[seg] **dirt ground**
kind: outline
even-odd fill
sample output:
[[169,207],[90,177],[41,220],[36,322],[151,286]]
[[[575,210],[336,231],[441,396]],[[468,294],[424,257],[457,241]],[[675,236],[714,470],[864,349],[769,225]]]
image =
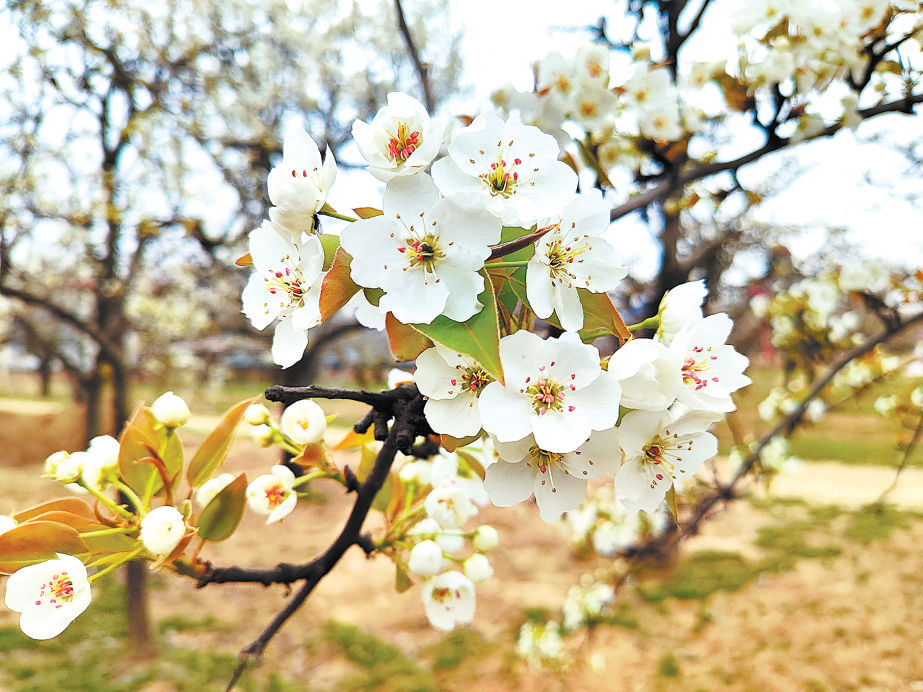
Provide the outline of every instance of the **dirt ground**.
[[[619,596],[637,620],[635,628],[603,627],[567,645],[573,661],[566,672],[532,671],[509,656],[525,609],[542,607],[558,614],[569,587],[603,563],[582,561],[571,555],[560,527],[542,523],[534,506],[522,505],[510,509],[484,508],[481,519],[499,529],[502,546],[490,557],[497,576],[478,586],[478,608],[471,627],[493,645],[486,654],[469,659],[444,680],[443,689],[460,692],[529,690],[533,692],[625,690],[889,690],[923,690],[923,520],[917,519],[888,538],[865,545],[844,542],[842,555],[828,560],[802,560],[793,570],[762,577],[737,592],[719,592],[705,600],[645,602],[630,588]],[[353,549],[319,587],[309,601],[270,644],[263,666],[304,682],[306,690],[337,690],[342,678],[356,668],[315,644],[322,624],[330,619],[360,625],[365,631],[396,645],[411,658],[442,637],[427,624],[417,587],[400,596],[393,591],[394,568],[383,558],[369,560]],[[284,589],[244,585],[211,586],[198,591],[190,581],[165,575],[166,586],[150,592],[155,619],[180,615],[192,620],[214,615],[222,626],[172,634],[172,642],[235,652],[256,637],[286,600]],[[340,529],[352,502],[336,485],[316,486],[327,501],[300,504],[281,526],[266,527],[260,518],[248,513],[236,535],[202,554],[218,565],[270,566],[280,561],[306,561],[324,549]],[[780,483],[780,494],[851,507],[874,501],[894,476],[886,469],[806,463],[802,473]],[[7,513],[62,494],[55,483],[41,478],[41,456],[28,463],[29,452],[5,439],[0,467],[0,512]],[[742,500],[707,525],[702,535],[689,542],[685,551],[719,550],[757,556],[754,538],[768,516]],[[274,455],[241,438],[224,469],[254,478],[274,463]],[[39,432],[22,445],[69,439],[66,414],[46,416],[27,428]],[[904,508],[923,510],[923,471],[911,470],[903,477],[895,497]],[[0,627],[16,623],[14,614],[0,611]],[[8,429],[8,413],[0,413],[0,430]],[[193,432],[183,438],[196,444],[203,436]],[[663,660],[669,660],[674,670],[665,672]]]

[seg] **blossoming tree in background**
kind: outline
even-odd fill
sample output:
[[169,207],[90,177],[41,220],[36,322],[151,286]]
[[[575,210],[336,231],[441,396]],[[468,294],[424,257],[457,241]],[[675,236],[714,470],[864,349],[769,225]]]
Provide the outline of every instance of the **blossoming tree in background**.
[[[736,473],[727,480],[699,480],[695,473],[718,452],[712,426],[735,409],[734,394],[749,384],[748,359],[729,344],[732,318],[702,309],[710,286],[690,275],[707,266],[678,260],[685,217],[722,212],[723,199],[743,191],[733,173],[764,155],[889,112],[911,111],[923,98],[917,87],[918,65],[899,61],[923,29],[919,6],[844,0],[835,7],[810,3],[747,3],[733,25],[740,36],[739,55],[724,63],[690,64],[682,59],[682,46],[708,17],[709,1],[659,5],[661,40],[633,47],[631,63],[615,69],[608,36],[568,57],[553,53],[538,62],[534,92],[497,91],[498,107],[450,125],[407,94],[393,93],[377,116],[353,124],[355,141],[372,175],[385,184],[382,198],[357,200],[352,210],[332,208],[327,196],[338,183],[334,159],[305,131],[293,132],[266,181],[271,205],[238,264],[252,266],[242,308],[256,328],[274,327],[272,357],[285,368],[300,360],[311,330],[345,309],[357,309],[385,330],[396,361],[410,366],[379,394],[318,387],[270,387],[264,397],[289,405],[278,421],[256,398],[234,406],[188,461],[177,436],[190,411],[170,393],[137,411],[117,439],[98,439],[85,451],[50,456],[45,474],[90,493],[97,508],[74,496],[16,513],[0,538],[0,569],[10,573],[6,604],[21,613],[24,632],[52,637],[87,607],[92,580],[130,559],[143,559],[204,586],[233,582],[300,585],[278,615],[242,653],[244,661],[257,656],[351,546],[394,561],[398,592],[418,582],[424,610],[434,628],[445,631],[476,619],[476,584],[493,576],[488,553],[500,547],[496,529],[475,525],[479,505],[511,506],[535,497],[540,521],[557,521],[566,513],[581,546],[608,555],[637,556],[639,535],[664,543],[692,534],[716,505],[735,496],[754,470],[772,470],[768,445],[779,433],[792,431],[830,380],[852,377],[853,386],[895,367],[876,347],[923,321],[920,274],[878,278],[854,268],[781,291],[769,305],[776,345],[805,343],[804,329],[828,355],[829,368],[781,409],[779,424],[739,456]],[[270,567],[222,567],[208,561],[208,543],[231,539],[247,508],[266,517],[267,531],[290,514],[307,482],[337,482],[357,497],[340,534],[320,556]],[[611,298],[629,275],[627,243],[608,232],[610,222],[641,209],[662,216],[665,272],[650,311],[628,326]],[[576,585],[564,605],[562,625],[524,627],[518,649],[531,663],[554,657],[563,634],[589,625],[612,600],[633,566],[624,560],[607,582]],[[254,479],[220,472],[239,423],[247,422],[262,445],[277,445],[294,458]],[[327,422],[317,399],[352,399],[371,409],[332,450],[323,442]],[[765,142],[744,156],[724,159],[716,132],[734,126],[733,112],[746,114]],[[848,295],[860,298],[884,327],[869,337],[833,305]],[[843,106],[829,122],[813,110],[815,98],[846,88]],[[359,468],[338,464],[336,450],[359,448]],[[381,529],[363,534],[363,522],[371,510],[382,514]],[[919,414],[915,390],[893,404]],[[328,219],[346,223],[338,233],[327,232]],[[705,88],[723,101],[702,104]],[[899,84],[892,79],[895,63],[903,70]],[[639,24],[645,3],[634,3]]]

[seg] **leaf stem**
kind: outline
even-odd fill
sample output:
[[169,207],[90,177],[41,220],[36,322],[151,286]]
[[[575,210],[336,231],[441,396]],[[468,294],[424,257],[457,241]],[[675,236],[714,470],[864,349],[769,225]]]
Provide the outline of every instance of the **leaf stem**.
[[655,315],[646,319],[639,323],[632,325],[628,325],[627,328],[630,331],[636,331],[644,329],[651,329],[659,327],[660,322],[659,317]]
[[526,267],[528,264],[528,260],[524,260],[522,261],[494,262],[485,265],[485,269],[506,268],[513,268]]

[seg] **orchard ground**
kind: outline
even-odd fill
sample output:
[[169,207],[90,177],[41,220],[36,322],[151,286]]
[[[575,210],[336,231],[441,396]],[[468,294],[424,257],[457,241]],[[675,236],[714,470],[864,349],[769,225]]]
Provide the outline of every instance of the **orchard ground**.
[[[838,441],[843,448],[869,441],[861,426],[885,436],[875,464],[863,464],[861,448],[848,455],[851,463],[807,462],[798,475],[778,480],[771,495],[759,493],[735,502],[713,520],[669,564],[650,569],[620,595],[606,622],[566,641],[567,668],[531,670],[513,654],[519,626],[528,618],[559,620],[567,588],[606,564],[602,559],[582,560],[571,554],[562,528],[542,522],[531,503],[508,509],[484,508],[480,519],[499,528],[502,545],[490,556],[496,577],[478,586],[478,609],[472,625],[446,637],[432,629],[425,617],[417,586],[401,596],[393,590],[394,568],[383,558],[367,560],[358,549],[350,552],[269,646],[262,667],[248,674],[242,689],[514,691],[601,690],[923,690],[923,468],[907,468],[886,506],[870,506],[891,483],[898,454],[888,451],[886,422],[861,405],[818,427],[810,437]],[[198,591],[190,580],[155,573],[150,598],[162,655],[157,662],[131,662],[126,656],[118,585],[100,587],[96,602],[59,639],[37,644],[19,635],[14,613],[0,611],[0,690],[144,690],[148,692],[224,689],[237,651],[256,637],[286,600],[285,589],[243,585],[210,586]],[[0,406],[3,458],[0,464],[0,511],[18,510],[62,494],[58,484],[40,477],[43,456],[59,448],[79,449],[78,415],[73,409],[19,401]],[[316,483],[317,500],[301,503],[282,525],[266,527],[260,517],[247,513],[237,535],[202,552],[217,565],[272,566],[278,562],[308,560],[326,547],[340,529],[353,501],[337,485]],[[243,434],[233,448],[225,470],[256,477],[276,461],[275,451],[260,450]],[[217,418],[195,418],[180,435],[192,451]],[[337,404],[344,427],[363,409]],[[346,428],[330,429],[327,442],[336,443]],[[339,463],[356,463],[348,453],[337,456]]]

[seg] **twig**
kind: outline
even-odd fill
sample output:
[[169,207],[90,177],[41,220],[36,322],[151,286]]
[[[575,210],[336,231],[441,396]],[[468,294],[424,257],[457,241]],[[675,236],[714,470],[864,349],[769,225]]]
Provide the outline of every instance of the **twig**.
[[426,64],[422,62],[407,23],[402,5],[401,0],[395,0],[395,9],[399,28],[407,46],[407,49],[414,64],[423,92],[426,109],[428,113],[432,114],[435,109],[435,102],[432,93],[428,76],[428,68]]
[[884,501],[887,495],[891,493],[895,488],[900,477],[907,466],[913,452],[923,436],[923,413],[921,413],[920,420],[910,441],[907,446],[902,460],[896,471],[895,476],[891,484],[887,488],[871,506],[881,505]]

